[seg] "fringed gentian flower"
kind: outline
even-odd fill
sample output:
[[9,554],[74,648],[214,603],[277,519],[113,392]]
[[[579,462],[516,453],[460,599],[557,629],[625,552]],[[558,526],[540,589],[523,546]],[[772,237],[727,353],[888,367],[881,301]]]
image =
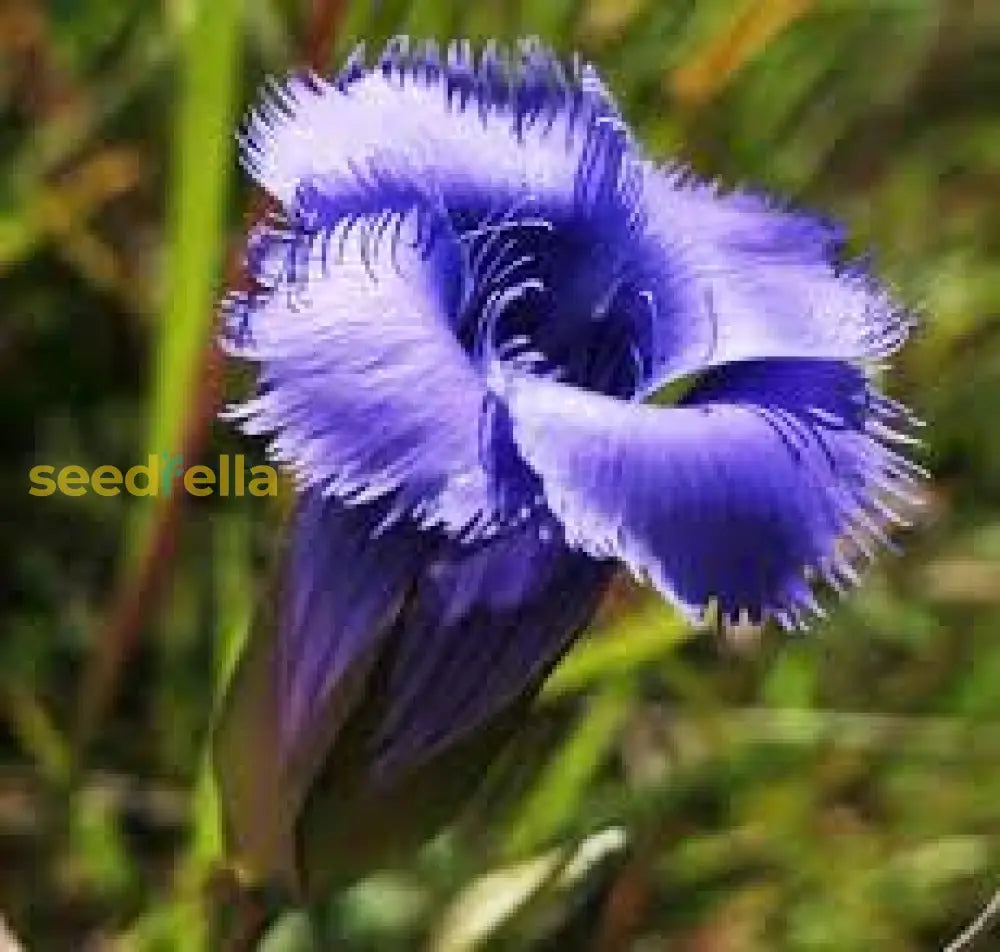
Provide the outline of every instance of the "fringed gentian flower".
[[253,235],[247,261],[257,287],[228,300],[228,347],[259,368],[258,396],[231,412],[246,433],[261,435],[298,485],[298,504],[273,609],[252,638],[221,716],[216,755],[230,840],[249,865],[310,892],[408,848],[454,814],[521,717],[548,672],[589,620],[616,565],[624,565],[694,620],[713,604],[721,617],[798,627],[819,610],[813,589],[851,587],[919,471],[894,448],[911,417],[874,387],[870,373],[907,337],[908,318],[860,264],[847,262],[841,228],[745,191],[723,192],[677,167],[659,168],[646,158],[592,67],[565,70],[549,51],[528,40],[508,55],[489,44],[477,59],[467,44],[411,47],[396,40],[371,67],[357,54],[337,80],[298,76],[271,88],[241,137],[244,164],[280,211]]

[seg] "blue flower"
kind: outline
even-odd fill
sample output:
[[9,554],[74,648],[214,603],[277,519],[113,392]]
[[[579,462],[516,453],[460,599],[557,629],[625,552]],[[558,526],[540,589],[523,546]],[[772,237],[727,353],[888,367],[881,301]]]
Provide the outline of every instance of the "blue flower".
[[[798,627],[819,610],[814,589],[852,586],[922,473],[900,451],[913,418],[876,389],[872,374],[907,338],[909,318],[860,263],[848,261],[841,227],[746,191],[720,191],[677,166],[658,167],[644,155],[593,68],[578,64],[569,72],[539,43],[525,40],[510,54],[489,43],[477,59],[467,43],[415,46],[397,39],[370,68],[358,52],[335,81],[300,75],[270,89],[242,133],[243,164],[279,209],[252,237],[247,261],[256,286],[226,301],[227,347],[258,367],[258,393],[229,413],[248,434],[261,435],[298,484],[299,500],[271,626],[252,643],[223,718],[221,735],[243,739],[219,756],[231,830],[241,850],[302,879],[303,817],[321,810],[345,818],[372,804],[416,796],[427,777],[457,777],[455,751],[465,751],[464,797],[560,655],[588,621],[617,563],[648,582],[693,620],[714,603],[721,616]],[[378,833],[344,820],[323,838],[347,855]],[[275,761],[266,778],[225,754],[250,742]]]

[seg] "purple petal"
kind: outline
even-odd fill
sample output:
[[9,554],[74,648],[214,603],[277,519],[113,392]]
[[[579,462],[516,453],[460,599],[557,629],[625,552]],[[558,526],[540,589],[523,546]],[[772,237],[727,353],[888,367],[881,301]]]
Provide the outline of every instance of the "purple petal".
[[300,223],[319,218],[328,226],[346,217],[387,210],[386,200],[411,206],[415,197],[445,196],[449,210],[507,206],[526,197],[549,208],[579,205],[601,190],[603,159],[620,157],[621,135],[595,125],[616,113],[603,87],[588,68],[569,78],[555,57],[535,41],[522,41],[512,57],[488,43],[477,61],[468,42],[452,42],[442,60],[433,42],[413,48],[405,37],[392,41],[374,67],[367,68],[359,51],[339,80],[328,81],[316,76],[296,77],[273,87],[249,120],[242,140],[244,164],[262,187],[279,200],[288,214]]
[[566,548],[557,525],[535,522],[474,549],[445,539],[427,561],[395,626],[383,639],[380,658],[361,699],[333,743],[296,820],[297,879],[308,896],[326,893],[334,883],[348,883],[369,870],[397,862],[455,818],[483,782],[488,767],[521,724],[545,674],[589,620],[614,568]]
[[277,659],[279,733],[285,755],[292,756],[298,744],[320,720],[330,720],[329,701],[346,676],[356,677],[358,668],[367,672],[382,646],[383,639],[399,615],[404,598],[418,572],[428,543],[414,527],[403,525],[375,536],[383,514],[374,506],[350,507],[311,493],[301,500],[292,528],[281,589]]
[[425,566],[406,609],[386,643],[379,694],[368,698],[369,768],[374,783],[382,784],[436,755],[538,689],[545,675],[591,618],[613,568],[567,548],[558,526],[550,521],[530,523],[474,549],[446,541]]
[[408,513],[425,525],[440,525],[459,533],[488,517],[487,477],[480,462],[480,435],[486,391],[481,377],[452,333],[448,320],[462,287],[456,247],[442,234],[425,247],[416,222],[408,218],[397,234],[373,245],[364,229],[348,235],[336,260],[327,260],[321,247],[309,248],[304,278],[243,299],[231,352],[259,364],[259,396],[229,411],[247,434],[268,434],[270,454],[289,468],[300,486],[355,503],[389,499],[388,522]]
[[850,548],[866,552],[915,476],[916,468],[888,446],[895,409],[871,390],[863,374],[848,364],[826,361],[762,361],[730,365],[707,374],[681,407],[661,408],[621,401],[541,379],[511,375],[506,386],[515,439],[525,460],[541,478],[549,505],[565,525],[568,541],[597,557],[615,556],[694,616],[702,612],[713,597],[728,617],[746,610],[754,620],[770,615],[787,625],[802,623],[806,609],[817,608],[805,575],[818,573],[838,588],[854,579]]
[[356,708],[362,704],[388,635],[398,620],[404,596],[420,568],[424,535],[411,526],[399,526],[374,538],[371,534],[383,515],[376,507],[351,507],[311,494],[300,500],[277,585],[263,600],[217,716],[213,732],[212,751],[228,846],[259,875],[280,874],[293,884],[298,881],[294,826],[316,777]]
[[614,393],[632,393],[638,384],[632,336],[635,325],[646,318],[645,292],[631,281],[630,256],[638,228],[637,186],[640,170],[627,129],[593,69],[579,66],[569,78],[554,55],[533,41],[523,41],[512,56],[488,43],[477,61],[466,43],[452,44],[442,65],[432,45],[410,51],[404,41],[394,41],[371,70],[358,57],[339,82],[297,77],[273,92],[249,121],[243,156],[254,177],[283,204],[283,224],[259,229],[249,259],[251,272],[266,286],[300,277],[302,246],[313,240],[333,247],[355,227],[369,235],[394,231],[401,217],[418,211],[418,233],[445,229],[461,249],[465,266],[463,300],[450,316],[461,343],[473,355],[492,345],[526,351],[579,384]]
[[779,207],[776,202],[745,192],[726,193],[679,170],[660,171],[648,166],[642,187],[647,226],[647,265],[653,274],[670,275],[669,287],[654,291],[655,315],[647,345],[649,376],[646,394],[671,379],[731,361],[768,358],[813,358],[859,361],[881,360],[903,344],[912,324],[909,316],[868,273],[863,262],[845,262],[843,229],[824,219]]

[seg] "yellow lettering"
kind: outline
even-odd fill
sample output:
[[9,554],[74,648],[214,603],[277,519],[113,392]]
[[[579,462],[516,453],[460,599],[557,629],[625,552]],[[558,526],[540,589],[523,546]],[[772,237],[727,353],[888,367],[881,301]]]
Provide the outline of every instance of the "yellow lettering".
[[55,471],[54,466],[48,465],[40,465],[32,468],[29,473],[29,479],[32,485],[29,490],[29,494],[35,496],[48,496],[53,494],[56,489],[56,482],[52,477]]
[[91,477],[91,486],[96,494],[107,497],[119,495],[121,491],[122,473],[116,466],[104,465],[95,469]]
[[[125,475],[125,489],[129,494],[140,497],[156,495],[158,491],[159,473],[159,459],[154,455],[150,455],[147,465],[135,465],[128,470]],[[145,485],[140,486],[136,480],[141,476],[145,477]]]
[[215,482],[215,473],[206,465],[196,465],[187,469],[184,474],[183,483],[185,491],[192,496],[204,497],[212,493]]
[[82,466],[72,465],[63,468],[58,475],[57,482],[59,491],[68,496],[78,497],[86,494],[89,481],[89,474]]
[[276,497],[278,493],[278,480],[276,471],[273,467],[266,465],[258,465],[251,468],[249,488],[250,494],[255,497],[272,496]]

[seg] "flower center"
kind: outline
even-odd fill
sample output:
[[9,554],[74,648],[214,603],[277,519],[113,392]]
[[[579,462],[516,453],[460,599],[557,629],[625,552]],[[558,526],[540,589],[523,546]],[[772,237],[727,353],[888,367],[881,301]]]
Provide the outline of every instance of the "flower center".
[[648,320],[648,305],[627,263],[615,252],[613,242],[590,223],[560,223],[538,214],[527,204],[484,223],[481,216],[457,214],[451,217],[466,259],[468,287],[456,330],[463,347],[481,364],[493,359],[516,362],[530,372],[559,374],[560,379],[589,390],[626,398],[638,391],[644,373],[640,330]]

